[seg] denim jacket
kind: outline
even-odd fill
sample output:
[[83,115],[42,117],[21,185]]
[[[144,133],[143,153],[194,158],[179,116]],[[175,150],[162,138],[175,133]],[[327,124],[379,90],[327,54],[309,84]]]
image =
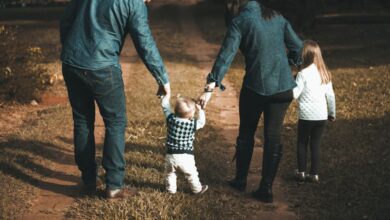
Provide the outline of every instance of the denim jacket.
[[119,66],[119,57],[126,37],[129,32],[138,53],[148,69],[152,74],[160,85],[165,84],[169,81],[168,76],[161,57],[151,33],[148,23],[147,10],[146,6],[143,0],[72,0],[66,9],[61,19],[60,26],[60,36],[62,47],[61,59],[63,63],[73,66],[85,69],[94,70],[101,69],[108,66],[115,65]]
[[224,88],[221,83],[239,48],[245,57],[246,73],[244,78],[243,87],[250,89],[259,94],[267,96],[293,89],[296,85],[291,72],[289,64],[298,65],[301,63],[301,52],[303,44],[292,28],[288,21],[282,15],[277,15],[269,20],[262,19],[260,5],[255,1],[250,1],[241,8],[241,12],[233,19],[229,26],[223,43],[212,70],[207,79],[207,83],[214,82],[223,90]]

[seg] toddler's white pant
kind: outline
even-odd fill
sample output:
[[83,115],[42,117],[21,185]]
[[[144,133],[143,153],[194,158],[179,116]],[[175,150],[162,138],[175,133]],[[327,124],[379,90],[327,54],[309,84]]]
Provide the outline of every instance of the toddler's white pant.
[[197,193],[202,190],[202,186],[199,179],[197,169],[195,163],[194,155],[186,154],[166,154],[166,161],[165,168],[167,173],[166,180],[166,188],[169,193],[176,193],[177,187],[177,180],[176,171],[181,171],[185,176],[191,187],[192,193]]

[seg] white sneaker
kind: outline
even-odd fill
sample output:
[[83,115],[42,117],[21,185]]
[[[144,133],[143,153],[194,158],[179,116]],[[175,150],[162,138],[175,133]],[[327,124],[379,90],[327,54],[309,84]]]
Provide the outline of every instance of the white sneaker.
[[318,175],[314,175],[308,174],[306,178],[307,178],[307,180],[314,183],[318,183],[319,181],[319,176]]
[[201,191],[200,191],[196,193],[193,193],[199,195],[205,193],[208,189],[208,185],[203,185]]
[[298,181],[302,181],[301,182],[306,180],[307,176],[305,172],[300,172],[297,170],[295,170],[295,177]]

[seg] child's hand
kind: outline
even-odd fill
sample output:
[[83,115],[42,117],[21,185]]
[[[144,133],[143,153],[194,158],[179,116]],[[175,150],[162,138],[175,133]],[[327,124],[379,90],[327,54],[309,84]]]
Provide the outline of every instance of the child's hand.
[[328,121],[333,122],[336,120],[333,116],[328,116]]
[[198,103],[196,103],[196,109],[198,112],[202,110],[202,106]]

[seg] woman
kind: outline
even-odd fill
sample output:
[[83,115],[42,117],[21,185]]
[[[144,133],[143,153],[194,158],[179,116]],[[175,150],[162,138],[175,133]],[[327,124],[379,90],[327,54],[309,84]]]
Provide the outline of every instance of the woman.
[[228,4],[227,22],[228,30],[221,49],[211,72],[208,76],[204,94],[200,97],[200,101],[203,106],[207,104],[215,87],[224,88],[221,82],[235,56],[239,47],[245,58],[246,70],[243,85],[241,90],[239,107],[240,111],[240,121],[239,134],[236,145],[236,174],[234,179],[229,181],[229,185],[238,191],[244,191],[247,184],[247,177],[254,146],[254,137],[260,116],[264,112],[264,148],[262,170],[262,178],[258,190],[251,194],[262,202],[273,203],[272,185],[282,155],[281,134],[285,114],[293,98],[292,89],[296,86],[289,64],[299,65],[300,61],[300,55],[302,47],[302,43],[286,19],[277,12],[266,7],[256,0],[230,0]]

